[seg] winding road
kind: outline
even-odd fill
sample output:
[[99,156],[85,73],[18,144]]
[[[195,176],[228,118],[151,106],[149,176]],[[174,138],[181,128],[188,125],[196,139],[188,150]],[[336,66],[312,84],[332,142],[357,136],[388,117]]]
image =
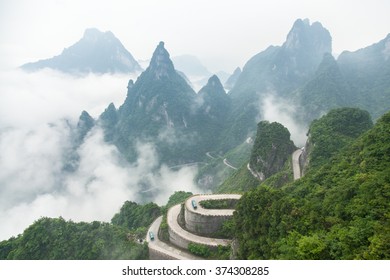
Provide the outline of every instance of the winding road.
[[301,171],[299,161],[300,156],[302,153],[302,149],[299,149],[294,152],[293,152],[292,156],[293,174],[294,180],[301,178]]
[[177,218],[180,212],[181,207],[180,203],[179,205],[174,206],[168,210],[167,216],[167,220],[168,224],[172,231],[173,231],[182,238],[189,241],[190,242],[204,245],[215,246],[215,247],[219,245],[224,246],[228,246],[231,242],[231,240],[204,237],[196,235],[187,231],[180,226],[177,221]]
[[[164,255],[171,259],[185,260],[190,259],[198,260],[202,258],[193,255],[184,249],[181,249],[173,245],[161,241],[158,237],[159,228],[163,217],[161,216],[155,220],[150,227],[147,233],[146,240],[148,242],[149,250],[153,250],[160,253],[160,255]],[[181,209],[181,204],[177,204],[169,209],[167,215],[167,222],[170,229],[173,233],[181,238],[194,243],[210,246],[230,246],[231,240],[226,239],[210,238],[196,235],[187,231],[180,226],[177,219]],[[193,198],[198,202],[205,200],[230,199],[240,199],[241,195],[233,194],[222,194],[216,195],[201,195],[193,196],[185,201],[185,207],[190,211],[194,211],[191,202]],[[214,216],[219,215],[232,215],[234,211],[233,209],[205,209],[199,203],[196,212],[202,215],[210,215]],[[150,239],[149,232],[153,232],[154,236],[154,240]]]
[[[147,235],[146,240],[148,243],[149,248],[157,251],[172,258],[172,259],[183,260],[200,260],[202,259],[187,252],[178,248],[172,246],[162,241],[158,238],[158,233],[160,225],[162,220],[162,216],[160,216],[153,222],[148,231]],[[152,231],[155,237],[153,241],[150,239],[149,232]]]
[[228,162],[226,158],[223,160],[223,162],[224,164],[229,167],[235,170],[239,169],[233,166]]

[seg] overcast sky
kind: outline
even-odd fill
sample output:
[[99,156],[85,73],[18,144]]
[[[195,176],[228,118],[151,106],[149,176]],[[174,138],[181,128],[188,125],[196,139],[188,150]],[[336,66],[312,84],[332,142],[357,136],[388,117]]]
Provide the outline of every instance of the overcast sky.
[[272,0],[268,1],[254,0],[136,0],[111,0],[107,1],[93,0],[0,0],[0,66],[5,67],[13,67],[24,63],[54,56],[80,39],[86,28],[95,27],[103,31],[110,30],[117,36],[136,59],[149,59],[159,41],[164,41],[171,56],[190,54],[196,55],[213,72],[220,70],[233,71],[236,66],[243,66],[248,59],[270,45],[281,45],[296,18],[308,18],[312,21],[319,21],[329,30],[333,38],[333,47],[335,54],[345,50],[356,50],[381,40],[390,32],[390,0],[330,0],[320,1],[302,0],[294,1]]

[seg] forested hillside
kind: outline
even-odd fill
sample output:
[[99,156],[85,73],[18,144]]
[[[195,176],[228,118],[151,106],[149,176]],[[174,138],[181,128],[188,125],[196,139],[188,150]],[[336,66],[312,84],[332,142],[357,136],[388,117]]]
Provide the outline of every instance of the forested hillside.
[[[148,259],[148,249],[147,244],[143,242],[147,232],[147,228],[161,213],[161,207],[153,203],[141,205],[134,202],[126,201],[118,212],[112,219],[111,223],[107,223],[95,221],[90,223],[67,221],[62,218],[49,218],[45,217],[36,221],[30,226],[20,235],[0,242],[0,259],[68,259],[85,260],[108,259]],[[172,199],[178,195],[172,195]]]
[[234,216],[235,226],[234,233],[239,243],[238,258],[243,259],[390,259],[390,222],[389,218],[390,200],[390,113],[386,113],[376,124],[372,129],[365,133],[322,166],[311,170],[301,179],[279,189],[273,188],[264,184],[254,190],[247,192],[240,201]]
[[21,236],[0,242],[0,259],[54,260],[55,259],[66,260],[70,259],[77,260],[118,259],[148,259],[148,254],[147,245],[138,243],[134,240],[129,239],[129,233],[125,228],[106,223],[96,221],[91,223],[66,221],[62,218],[41,218],[26,229]]

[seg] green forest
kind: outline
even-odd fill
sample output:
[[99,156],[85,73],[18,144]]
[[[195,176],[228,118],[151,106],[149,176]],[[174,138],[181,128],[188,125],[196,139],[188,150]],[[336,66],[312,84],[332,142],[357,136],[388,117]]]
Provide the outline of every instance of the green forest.
[[[390,137],[390,112],[377,121],[374,127],[361,135],[332,156],[318,158],[322,165],[316,163],[303,178],[280,188],[269,186],[265,183],[253,190],[246,192],[238,204],[234,216],[234,235],[240,244],[238,255],[240,259],[390,259]],[[358,126],[343,127],[347,135],[355,136],[364,129],[370,126],[370,122],[357,122]],[[344,111],[328,114],[331,116],[344,118]],[[315,122],[313,133],[318,129]]]

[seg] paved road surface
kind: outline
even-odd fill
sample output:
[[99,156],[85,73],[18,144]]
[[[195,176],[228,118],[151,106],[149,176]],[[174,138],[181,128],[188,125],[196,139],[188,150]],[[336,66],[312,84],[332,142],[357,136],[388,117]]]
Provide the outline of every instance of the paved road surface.
[[302,153],[302,151],[303,150],[299,149],[292,154],[292,158],[293,170],[294,180],[301,178],[301,173],[299,161],[299,158]]
[[[202,259],[176,247],[173,246],[159,240],[158,235],[159,228],[163,217],[161,216],[155,220],[150,227],[147,233],[146,240],[150,249],[153,249],[178,260],[197,259]],[[167,221],[171,229],[177,234],[183,237],[191,242],[195,242],[201,244],[215,246],[221,245],[226,246],[230,244],[232,240],[224,239],[210,238],[198,236],[185,230],[178,224],[177,219],[181,208],[181,204],[169,208],[167,215]],[[204,215],[232,215],[234,210],[230,209],[206,209],[200,206],[199,202],[203,200],[230,199],[240,199],[241,195],[235,194],[226,194],[222,195],[201,195],[190,198],[192,199],[187,199],[186,203],[186,207],[191,210],[194,211],[192,207],[191,200],[194,199],[198,202],[198,206],[196,211]],[[151,230],[154,235],[154,240],[152,241],[149,234]]]
[[223,160],[223,162],[224,164],[229,167],[235,170],[239,169],[233,166],[228,162],[226,158]]
[[[163,253],[175,259],[182,260],[187,260],[191,259],[196,260],[201,260],[202,258],[197,257],[185,251],[181,250],[178,248],[171,246],[168,244],[158,239],[158,231],[162,220],[162,216],[160,216],[160,217],[156,219],[150,227],[147,234],[146,240],[148,243],[149,248],[150,248]],[[149,232],[152,231],[155,237],[153,241],[150,240]]]

